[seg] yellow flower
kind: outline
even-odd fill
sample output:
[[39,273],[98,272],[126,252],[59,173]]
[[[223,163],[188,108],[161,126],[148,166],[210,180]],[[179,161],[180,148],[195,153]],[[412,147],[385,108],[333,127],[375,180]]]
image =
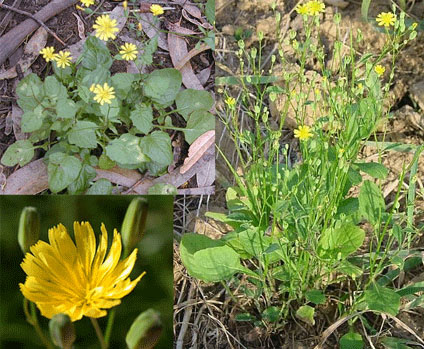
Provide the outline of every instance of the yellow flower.
[[231,97],[227,97],[227,100],[226,98],[225,103],[231,108],[233,108],[235,106],[236,102],[235,98]]
[[30,248],[31,252],[26,254],[21,266],[27,275],[25,283],[19,285],[22,293],[29,300],[36,303],[42,315],[50,319],[58,313],[63,313],[69,316],[72,321],[80,320],[83,316],[98,318],[107,315],[106,310],[121,303],[121,299],[132,291],[145,273],[141,275],[132,281],[128,277],[132,270],[137,256],[137,249],[133,250],[130,256],[120,262],[122,246],[120,234],[115,229],[111,246],[107,256],[108,238],[104,224],[100,227],[102,232],[97,250],[96,249],[96,239],[91,225],[87,222],[74,222],[75,245],[65,227],[61,224],[49,230],[49,243],[40,240]]
[[90,92],[91,91],[95,93],[94,100],[100,104],[101,106],[105,103],[109,104],[113,103],[110,101],[115,98],[115,95],[114,88],[106,83],[102,86],[99,84],[93,87],[93,84],[90,88]]
[[380,77],[384,74],[385,70],[385,67],[381,65],[376,65],[374,69],[378,76]]
[[150,8],[151,13],[155,16],[163,15],[164,11],[161,5],[156,4],[152,4]]
[[418,24],[419,23],[415,22],[411,25],[411,30],[415,30],[417,28]]
[[306,4],[299,4],[296,8],[297,13],[303,15],[308,15],[309,11],[308,5]]
[[48,62],[56,59],[57,54],[53,51],[55,51],[54,47],[46,47],[40,51],[40,54],[42,54],[44,59]]
[[142,29],[142,25],[140,21],[138,24],[137,30],[138,29],[140,32]]
[[322,12],[324,12],[325,8],[325,4],[323,2],[316,0],[312,0],[314,1],[309,1],[306,5],[308,9],[308,14],[312,16],[315,16]]
[[95,2],[95,0],[80,0],[82,4],[86,6],[87,7],[88,7],[94,4]]
[[384,26],[386,27],[393,26],[396,20],[396,16],[394,13],[388,12],[387,13],[383,12],[377,16],[376,20],[379,26]]
[[309,139],[312,135],[312,133],[309,126],[303,125],[305,126],[299,126],[298,129],[294,130],[294,136],[295,138],[299,138],[300,141]]
[[55,59],[56,62],[58,67],[63,68],[65,68],[71,64],[71,59],[70,52],[66,51],[60,51]]
[[128,60],[132,60],[136,59],[138,51],[136,45],[135,45],[131,43],[126,43],[123,45],[121,45],[119,53],[122,57],[123,59]]
[[126,10],[128,6],[128,2],[126,1],[124,1],[123,4],[123,8]]
[[96,21],[93,27],[96,31],[95,36],[104,41],[106,41],[110,39],[115,39],[116,37],[115,33],[119,31],[117,27],[117,21],[114,19],[112,20],[109,15],[102,15],[96,19]]

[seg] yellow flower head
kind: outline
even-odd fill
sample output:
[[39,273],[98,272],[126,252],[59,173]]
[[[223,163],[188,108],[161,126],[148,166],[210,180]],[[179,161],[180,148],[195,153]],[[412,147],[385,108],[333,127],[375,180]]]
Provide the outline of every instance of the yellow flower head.
[[301,15],[308,15],[309,11],[308,5],[306,4],[299,4],[296,8],[297,13]]
[[102,86],[99,83],[95,86],[92,85],[89,90],[95,93],[94,100],[100,104],[101,106],[105,103],[109,104],[113,103],[111,102],[115,97],[115,95],[114,88],[106,83]]
[[227,99],[225,101],[226,104],[231,108],[235,106],[236,102],[235,98],[231,97],[227,97]]
[[139,22],[137,28],[140,32],[142,30],[142,26],[141,22]]
[[128,6],[128,2],[126,0],[123,2],[123,6],[124,10],[126,10]]
[[106,41],[110,39],[115,39],[116,37],[115,33],[119,31],[117,27],[117,21],[114,19],[112,20],[109,15],[103,15],[99,17],[98,17],[93,27],[96,31],[95,36],[99,38],[101,40]]
[[71,59],[70,52],[66,51],[60,51],[57,55],[55,59],[56,62],[58,67],[63,68],[65,68],[71,64]]
[[95,0],[80,0],[82,4],[86,6],[87,7],[88,7],[94,4],[95,2]]
[[394,13],[388,12],[389,13],[382,12],[377,16],[376,20],[379,26],[383,26],[387,27],[392,26],[394,25],[396,20],[396,16]]
[[120,234],[114,229],[112,245],[107,255],[108,239],[106,228],[102,223],[100,240],[96,251],[96,239],[91,225],[87,222],[74,222],[75,245],[62,223],[49,230],[49,243],[40,240],[30,248],[31,253],[26,254],[21,266],[27,275],[25,283],[19,285],[22,293],[29,300],[36,303],[42,315],[50,319],[56,314],[61,313],[67,314],[73,322],[85,316],[96,318],[102,317],[107,314],[106,310],[121,303],[121,299],[132,291],[145,272],[132,281],[128,278],[133,268],[137,254],[137,248],[124,260],[120,261],[122,245]]
[[128,60],[135,60],[137,56],[138,50],[137,51],[137,46],[131,43],[125,43],[125,44],[120,46],[120,50],[119,53],[122,57],[123,59]]
[[418,24],[419,23],[416,22],[412,23],[411,28],[411,30],[415,30],[417,28]]
[[303,125],[305,126],[299,126],[298,129],[294,130],[294,136],[295,138],[299,138],[301,141],[309,139],[313,134],[312,133],[309,126]]
[[163,7],[160,5],[156,4],[152,4],[150,8],[151,13],[155,16],[158,16],[163,14],[164,12]]
[[57,54],[53,51],[55,51],[54,47],[46,47],[40,51],[40,54],[42,54],[44,59],[48,62],[56,59]]
[[320,13],[324,12],[325,8],[325,4],[321,1],[315,0],[311,0],[313,1],[309,1],[306,5],[308,10],[308,14],[312,16],[315,16],[319,14]]
[[385,70],[385,67],[381,65],[376,65],[374,69],[378,76],[380,77],[384,74]]

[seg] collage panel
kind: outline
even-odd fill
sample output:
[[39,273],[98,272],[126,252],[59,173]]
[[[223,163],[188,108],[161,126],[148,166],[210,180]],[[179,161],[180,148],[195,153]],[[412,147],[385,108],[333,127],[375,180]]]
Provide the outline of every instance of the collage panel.
[[423,104],[424,78],[424,6],[422,2],[388,0],[370,1],[291,0],[279,1],[216,1],[216,44],[217,156],[216,194],[210,197],[185,197],[176,199],[175,245],[174,264],[175,302],[174,320],[176,348],[282,348],[323,349],[419,347],[424,344],[423,302],[424,162]]
[[172,320],[173,290],[172,250],[173,196],[130,197],[124,196],[1,196],[0,201],[1,222],[0,247],[1,264],[0,269],[1,329],[0,348],[15,348],[171,348],[173,344]]
[[0,117],[0,194],[13,195],[56,194],[83,195],[137,194],[141,195],[212,194],[214,190],[215,169],[214,152],[215,123],[213,90],[214,86],[214,0],[150,2],[137,0],[119,1],[79,0],[26,1],[19,6],[20,2],[8,1],[0,3]]

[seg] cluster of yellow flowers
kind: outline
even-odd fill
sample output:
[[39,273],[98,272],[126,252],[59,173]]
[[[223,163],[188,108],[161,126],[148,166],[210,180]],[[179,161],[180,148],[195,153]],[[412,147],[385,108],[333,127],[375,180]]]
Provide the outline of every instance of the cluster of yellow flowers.
[[298,13],[302,15],[312,16],[316,16],[325,11],[325,4],[321,1],[315,0],[311,0],[304,4],[299,4],[296,9],[297,13]]
[[40,53],[46,61],[47,62],[54,61],[56,62],[58,67],[63,68],[70,66],[72,57],[71,56],[70,52],[66,51],[60,51],[56,54],[54,47],[46,47],[40,51]]

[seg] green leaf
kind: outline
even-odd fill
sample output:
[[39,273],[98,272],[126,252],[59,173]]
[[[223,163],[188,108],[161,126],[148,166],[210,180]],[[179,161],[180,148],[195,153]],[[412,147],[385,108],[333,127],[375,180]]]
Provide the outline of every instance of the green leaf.
[[215,0],[208,0],[205,6],[205,14],[207,19],[210,24],[214,24],[215,20]]
[[342,223],[341,226],[334,228],[329,228],[323,232],[318,244],[318,252],[321,257],[327,259],[343,259],[358,249],[363,243],[365,236],[365,232],[360,228],[350,223]]
[[106,103],[100,106],[100,111],[109,121],[116,122],[120,112],[120,104],[117,98],[113,98],[115,99],[112,99],[110,104]]
[[171,105],[175,99],[181,86],[182,82],[182,77],[181,73],[177,70],[172,68],[167,68],[163,69],[159,69],[154,71],[148,76],[144,82],[143,87],[145,95],[150,98],[156,103],[165,107]]
[[170,184],[162,183],[158,183],[156,184],[155,184],[148,189],[148,195],[177,195],[177,188],[174,186]]
[[85,194],[88,195],[111,195],[113,187],[110,181],[104,178],[100,178],[87,190]]
[[362,269],[346,260],[343,260],[337,268],[338,271],[349,276],[354,280],[358,277],[362,275],[363,272]]
[[179,92],[176,98],[176,103],[179,114],[183,116],[186,121],[190,114],[194,111],[207,111],[211,109],[214,102],[212,97],[209,92],[200,90],[188,89]]
[[374,162],[370,162],[368,163],[355,163],[354,165],[358,166],[358,167],[361,171],[366,173],[370,175],[371,177],[379,179],[384,179],[387,177],[388,173],[388,169],[383,165],[379,163]]
[[75,102],[70,99],[59,99],[56,105],[57,119],[71,119],[75,117],[77,110],[78,112],[78,107]]
[[256,317],[248,313],[240,313],[235,316],[235,320],[241,322],[248,322],[255,321],[256,319]]
[[136,105],[136,109],[131,112],[130,117],[135,127],[141,132],[145,134],[147,134],[152,130],[153,126],[152,122],[153,120],[153,111],[151,105],[148,105],[144,103],[143,103]]
[[44,93],[45,96],[55,103],[60,99],[63,99],[68,97],[67,90],[65,86],[54,76],[51,75],[46,78],[43,85]]
[[379,222],[380,218],[385,211],[385,203],[380,189],[376,184],[372,182],[367,180],[362,185],[360,191],[359,198],[359,211],[363,217],[367,219],[371,224],[375,224]]
[[144,154],[146,154],[150,159],[159,164],[163,166],[167,166],[171,164],[173,160],[173,156],[170,138],[168,134],[162,131],[155,131],[150,134],[142,138],[140,142],[140,146]]
[[213,240],[202,234],[184,234],[180,246],[181,259],[189,274],[194,277],[209,282],[217,282],[231,278],[241,267],[239,256],[233,249],[218,240]]
[[111,141],[106,147],[106,155],[112,160],[121,164],[128,165],[140,165],[144,162],[151,161],[145,154],[140,146],[140,138],[130,134],[123,134],[117,139]]
[[408,340],[399,338],[391,337],[383,337],[381,340],[381,345],[382,343],[384,347],[388,349],[413,349],[413,348],[405,344],[408,343]]
[[238,236],[240,242],[241,248],[250,255],[254,256],[259,259],[271,244],[271,239],[256,227],[251,227],[239,233]]
[[79,175],[76,180],[71,183],[68,187],[68,194],[73,195],[79,195],[83,193],[89,186],[91,181],[95,178],[97,174],[95,169],[91,166],[87,164],[83,164],[80,172]]
[[17,94],[19,97],[17,103],[22,108],[24,112],[29,111],[33,111],[42,101],[44,97],[44,92],[42,88],[43,85],[41,80],[36,74],[30,74],[22,79],[19,83],[16,89]]
[[159,340],[162,332],[163,326],[160,316],[160,312],[153,309],[148,309],[140,314],[134,321],[131,326],[126,336],[125,340],[129,349],[154,348]]
[[26,164],[30,162],[34,155],[34,148],[32,143],[28,140],[18,140],[13,144],[9,146],[3,155],[1,159],[1,163],[6,166],[14,166],[19,163],[20,166],[24,166]]
[[110,169],[116,166],[116,163],[112,160],[104,153],[103,152],[99,158],[99,160],[98,165],[101,169],[106,170]]
[[270,306],[262,312],[262,318],[267,321],[272,322],[277,322],[280,318],[280,309],[275,306]]
[[92,35],[88,37],[84,45],[83,52],[81,56],[81,66],[90,70],[94,70],[100,66],[107,70],[111,67],[112,63],[113,62],[109,51],[105,44],[101,40],[96,37]]
[[97,125],[93,122],[87,121],[78,121],[73,128],[69,131],[68,136],[69,143],[76,145],[82,148],[97,148],[97,139],[95,131],[97,129]]
[[142,50],[143,52],[139,54],[136,60],[136,64],[138,67],[142,65],[149,65],[153,63],[153,55],[157,49],[158,45],[158,35],[156,35],[144,46]]
[[326,300],[326,298],[322,291],[318,290],[309,290],[311,291],[307,291],[305,295],[307,300],[317,305],[322,304],[324,304]]
[[49,186],[50,190],[54,193],[60,192],[77,179],[81,170],[82,164],[76,157],[65,154],[63,153],[57,152],[49,155],[48,172],[48,178]]
[[364,291],[364,300],[366,305],[369,310],[372,310],[387,313],[396,316],[399,312],[401,296],[397,294],[394,290],[381,286],[377,283],[375,283],[370,287]]
[[364,21],[368,21],[368,12],[371,1],[372,0],[362,0],[361,8],[361,12],[362,18]]
[[313,307],[306,305],[304,305],[299,308],[296,313],[296,317],[299,319],[312,326],[316,325],[315,324],[314,316],[315,310]]
[[200,136],[206,132],[210,130],[215,130],[215,119],[213,115],[207,111],[194,111],[190,116],[187,123],[186,129],[183,131],[185,135],[185,139],[190,145]]
[[363,349],[364,345],[362,338],[362,337],[359,333],[353,332],[349,332],[340,338],[340,349]]
[[120,97],[125,98],[125,97],[131,89],[132,88],[132,84],[134,80],[134,75],[129,73],[118,73],[114,75],[111,77],[113,87],[117,90],[118,94],[120,94]]
[[21,128],[23,132],[33,132],[38,130],[43,126],[43,122],[46,116],[41,105],[39,105],[32,111],[27,111],[22,115],[21,122]]

